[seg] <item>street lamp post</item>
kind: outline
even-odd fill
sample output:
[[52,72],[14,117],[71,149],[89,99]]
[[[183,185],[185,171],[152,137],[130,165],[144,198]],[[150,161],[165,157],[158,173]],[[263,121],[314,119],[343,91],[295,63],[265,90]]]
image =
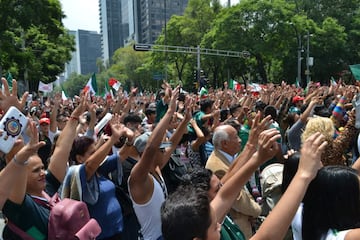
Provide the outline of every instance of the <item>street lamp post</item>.
[[301,57],[302,53],[302,45],[301,36],[297,33],[298,48],[297,55],[297,80],[299,83],[301,87],[301,65],[302,55]]
[[[164,0],[164,45],[167,45],[167,8],[166,1],[168,0]],[[167,51],[165,51],[165,68],[164,70],[165,74],[164,78],[165,76],[165,80],[167,83],[168,75],[167,70],[168,58]]]
[[307,36],[306,34],[307,42],[307,47],[306,54],[307,52],[306,59],[306,73],[305,71],[307,83],[309,83],[310,79],[310,68],[309,70],[310,64],[310,51],[309,47],[310,43],[310,35],[308,30],[307,32]]

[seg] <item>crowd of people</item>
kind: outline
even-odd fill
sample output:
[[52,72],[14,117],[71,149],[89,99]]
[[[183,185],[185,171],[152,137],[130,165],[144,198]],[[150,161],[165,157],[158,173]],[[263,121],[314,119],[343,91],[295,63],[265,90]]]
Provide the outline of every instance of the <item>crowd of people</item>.
[[[143,94],[133,87],[127,95],[121,87],[112,98],[103,98],[84,91],[74,98],[62,99],[61,94],[55,93],[42,101],[28,100],[28,92],[18,97],[16,79],[10,90],[6,79],[2,79],[3,89],[0,93],[0,107],[2,117],[12,105],[28,116],[28,125],[9,153],[2,153],[0,179],[0,207],[7,223],[3,232],[3,239],[23,239],[9,224],[16,226],[32,239],[48,239],[48,225],[51,209],[45,206],[48,200],[44,196],[44,192],[51,197],[58,193],[63,198],[69,198],[86,203],[90,216],[98,222],[102,232],[95,239],[146,240],[201,240],[288,239],[303,240],[359,239],[360,209],[359,159],[360,145],[360,88],[356,85],[347,85],[341,82],[336,85],[322,86],[311,82],[305,90],[286,83],[262,85],[262,89],[254,91],[246,87],[235,90],[229,89],[227,84],[218,89],[209,89],[204,93],[187,93],[179,86],[171,86],[166,81],[158,92]],[[280,163],[282,172],[265,186],[263,170]],[[266,203],[270,200],[274,203],[271,207]],[[179,176],[178,168],[184,171]]]

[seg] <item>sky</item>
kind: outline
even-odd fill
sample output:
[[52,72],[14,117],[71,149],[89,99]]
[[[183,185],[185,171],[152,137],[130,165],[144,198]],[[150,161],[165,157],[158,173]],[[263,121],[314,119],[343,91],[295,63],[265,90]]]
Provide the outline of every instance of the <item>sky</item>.
[[[99,9],[98,0],[60,0],[62,7],[63,11],[67,17],[63,21],[66,28],[70,30],[76,30],[80,29],[85,30],[92,30],[100,32],[99,19]],[[239,2],[239,0],[231,0],[231,4],[235,4]],[[227,4],[228,0],[221,0],[222,5]]]

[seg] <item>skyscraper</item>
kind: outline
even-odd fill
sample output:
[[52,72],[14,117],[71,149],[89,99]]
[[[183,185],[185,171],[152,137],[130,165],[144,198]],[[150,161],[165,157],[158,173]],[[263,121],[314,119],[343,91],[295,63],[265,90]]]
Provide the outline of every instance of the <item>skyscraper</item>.
[[169,20],[172,15],[183,15],[183,14],[189,0],[136,0],[137,5],[136,8],[138,16],[135,20],[135,23],[137,26],[138,42],[143,43],[154,43],[157,38],[166,24]]
[[101,37],[102,57],[106,66],[111,62],[111,58],[114,52],[119,48],[124,46],[123,30],[121,14],[121,0],[99,0],[100,16],[100,31]]
[[65,69],[65,78],[69,77],[71,73],[75,72],[79,74],[87,74],[97,72],[96,60],[101,57],[101,49],[100,45],[101,41],[101,35],[95,31],[79,30],[77,31],[68,31],[71,35],[75,36],[76,50],[72,54],[72,58],[70,62],[66,64]]
[[99,0],[100,16],[100,25],[102,40],[102,54],[105,64],[111,63],[111,58],[116,50],[133,41],[140,43],[154,43],[169,19],[174,14],[179,15],[183,14],[189,0]]

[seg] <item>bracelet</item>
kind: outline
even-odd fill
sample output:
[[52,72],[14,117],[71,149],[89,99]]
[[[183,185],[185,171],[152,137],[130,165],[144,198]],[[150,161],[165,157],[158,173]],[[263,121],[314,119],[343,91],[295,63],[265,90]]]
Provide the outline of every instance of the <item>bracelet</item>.
[[79,121],[79,118],[74,116],[70,116],[69,119],[73,119],[74,120]]
[[27,160],[23,162],[21,162],[16,159],[16,155],[14,155],[13,160],[14,163],[21,166],[25,166],[28,165],[28,161],[30,160]]
[[132,146],[133,145],[133,141],[129,142],[131,141],[126,140],[125,144],[128,146]]

